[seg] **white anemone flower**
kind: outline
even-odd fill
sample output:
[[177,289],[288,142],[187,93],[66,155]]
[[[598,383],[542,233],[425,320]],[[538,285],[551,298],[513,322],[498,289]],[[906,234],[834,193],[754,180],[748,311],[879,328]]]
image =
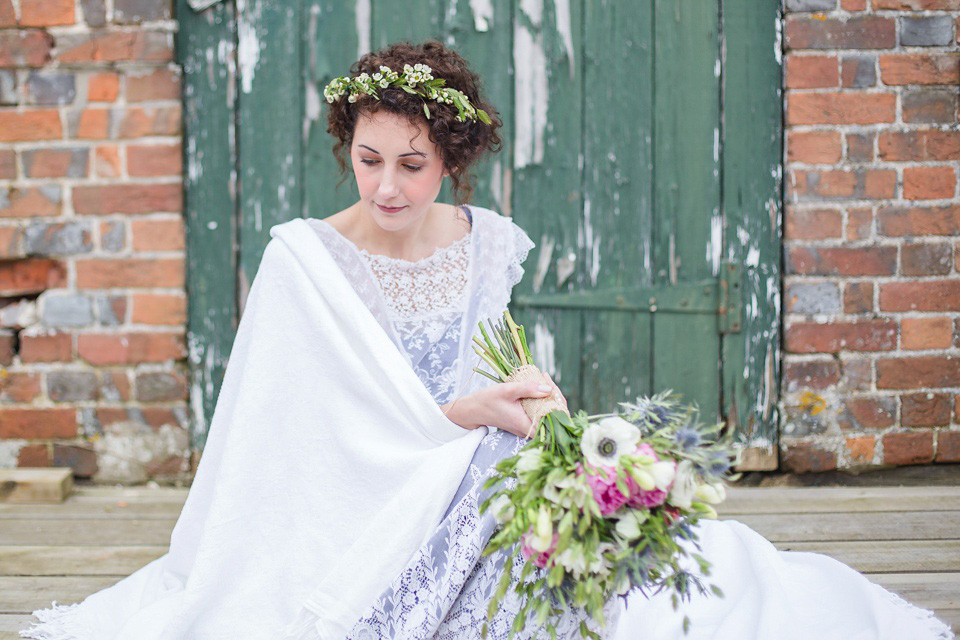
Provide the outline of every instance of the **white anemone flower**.
[[640,526],[648,517],[647,512],[634,509],[629,509],[624,511],[617,520],[615,527],[617,533],[627,540],[633,540],[641,536],[641,530]]
[[620,417],[612,416],[590,425],[585,430],[581,439],[581,449],[588,463],[595,467],[613,467],[617,466],[620,456],[634,451],[641,437],[641,433],[637,427]]
[[668,496],[668,501],[673,505],[682,509],[690,509],[695,494],[700,483],[699,482],[692,462],[688,460],[683,460],[679,464],[676,470],[673,486]]
[[543,455],[543,451],[538,448],[531,448],[520,452],[518,455],[519,459],[516,466],[516,472],[521,473],[535,471],[539,469],[541,465]]

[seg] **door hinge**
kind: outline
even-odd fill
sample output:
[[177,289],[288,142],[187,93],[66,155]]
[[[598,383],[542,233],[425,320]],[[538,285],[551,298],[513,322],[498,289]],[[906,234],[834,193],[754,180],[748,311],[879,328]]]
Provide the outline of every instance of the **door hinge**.
[[741,330],[743,309],[742,296],[742,270],[740,264],[732,261],[722,261],[720,267],[718,299],[718,325],[720,333],[737,333]]

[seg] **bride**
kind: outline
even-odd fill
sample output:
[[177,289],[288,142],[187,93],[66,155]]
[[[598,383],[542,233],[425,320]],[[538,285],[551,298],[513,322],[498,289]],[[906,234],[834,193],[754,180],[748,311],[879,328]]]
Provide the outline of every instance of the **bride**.
[[[459,200],[469,200],[471,167],[484,153],[499,149],[498,117],[480,96],[478,79],[456,53],[435,42],[420,45],[398,44],[362,57],[350,72],[328,85],[329,127],[340,169],[352,168],[361,199],[325,219],[299,219],[274,227],[240,324],[201,465],[172,537],[169,553],[82,603],[35,612],[40,621],[21,636],[49,640],[478,638],[500,575],[523,557],[481,553],[495,526],[491,515],[479,515],[484,480],[499,460],[518,451],[533,427],[518,401],[560,394],[552,380],[492,385],[473,373],[471,338],[478,321],[501,315],[533,243],[515,223],[487,209],[436,202],[443,180],[448,178]],[[930,614],[898,599],[847,567],[822,555],[778,553],[766,540],[737,522],[708,522],[699,536],[725,598],[694,598],[675,612],[668,598],[636,592],[606,604],[605,627],[588,621],[601,636],[618,639],[683,637],[683,616],[690,617],[689,638],[950,638],[950,631]],[[519,604],[508,597],[489,622],[491,639],[506,639]],[[571,609],[556,624],[561,638],[578,638],[583,613]],[[517,637],[543,637],[532,624]]]

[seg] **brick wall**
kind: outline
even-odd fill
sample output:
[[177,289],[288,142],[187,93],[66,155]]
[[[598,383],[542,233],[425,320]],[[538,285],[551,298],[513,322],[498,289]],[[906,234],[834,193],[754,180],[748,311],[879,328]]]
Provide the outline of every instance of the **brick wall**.
[[133,480],[180,472],[186,441],[184,234],[182,218],[180,80],[173,53],[174,30],[170,0],[0,0],[0,466],[72,465],[80,477]]
[[896,465],[960,461],[960,200],[957,187],[960,158],[958,119],[960,0],[787,0],[784,30],[786,101],[785,261],[782,465],[789,470],[811,471],[885,464]]

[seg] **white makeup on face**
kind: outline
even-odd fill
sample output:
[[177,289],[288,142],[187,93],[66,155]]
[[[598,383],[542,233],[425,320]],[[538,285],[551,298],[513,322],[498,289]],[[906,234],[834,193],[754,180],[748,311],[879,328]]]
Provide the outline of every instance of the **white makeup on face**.
[[385,111],[359,117],[356,125],[350,152],[353,169],[359,192],[361,213],[383,231],[404,235],[417,233],[438,195],[445,172],[438,147],[430,141],[426,124],[414,126],[404,117]]

